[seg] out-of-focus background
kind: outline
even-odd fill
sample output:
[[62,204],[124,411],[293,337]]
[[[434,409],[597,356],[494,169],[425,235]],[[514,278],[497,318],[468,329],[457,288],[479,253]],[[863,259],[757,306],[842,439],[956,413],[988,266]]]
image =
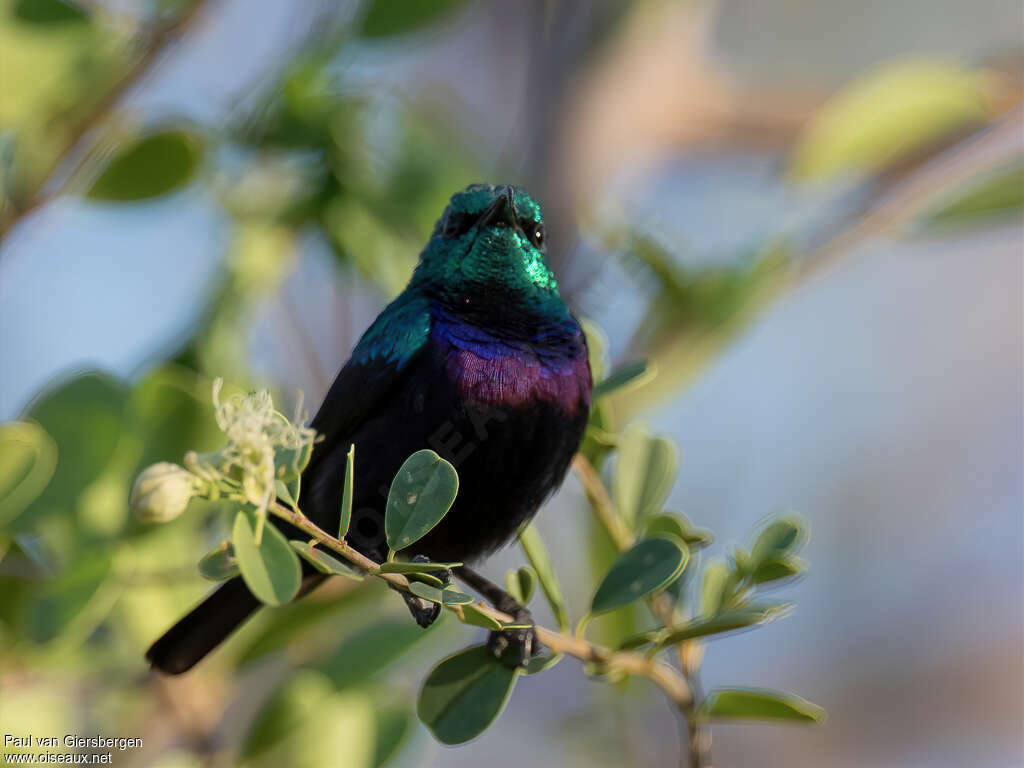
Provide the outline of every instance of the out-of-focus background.
[[[208,388],[216,375],[242,387],[270,386],[287,413],[301,390],[313,408],[367,323],[402,286],[448,195],[473,181],[521,183],[545,205],[552,261],[571,306],[605,331],[610,361],[653,359],[659,375],[613,404],[617,426],[642,418],[680,446],[680,474],[669,503],[717,535],[711,551],[724,552],[769,513],[796,509],[811,522],[807,577],[788,590],[798,609],[789,620],[708,645],[703,681],[794,689],[829,710],[820,727],[715,726],[715,766],[1008,766],[1021,764],[1024,600],[1024,356],[1022,352],[1024,141],[1021,101],[1024,12],[1017,0],[570,2],[174,0],[0,0],[0,420],[34,421],[46,429],[37,450],[57,460],[54,478],[26,509],[0,508],[0,734],[142,736],[145,748],[114,755],[119,766],[326,764],[310,745],[326,743],[343,766],[671,765],[677,758],[676,724],[658,692],[637,680],[625,692],[585,677],[573,661],[520,684],[496,726],[461,748],[439,747],[410,714],[418,683],[435,660],[473,638],[453,621],[424,638],[410,634],[403,606],[378,589],[340,587],[306,607],[267,611],[191,675],[166,682],[148,677],[144,648],[208,589],[193,563],[223,535],[214,516],[193,514],[155,530],[129,519],[126,494],[137,467],[217,445]],[[593,588],[588,516],[574,478],[537,518],[578,618]],[[289,684],[295,716],[304,701],[330,700],[311,727],[293,723],[252,746],[253,717],[278,685]],[[514,546],[494,557],[484,570],[496,577],[522,561]],[[293,667],[314,664],[328,675],[294,678]],[[0,466],[0,490],[21,471]]]

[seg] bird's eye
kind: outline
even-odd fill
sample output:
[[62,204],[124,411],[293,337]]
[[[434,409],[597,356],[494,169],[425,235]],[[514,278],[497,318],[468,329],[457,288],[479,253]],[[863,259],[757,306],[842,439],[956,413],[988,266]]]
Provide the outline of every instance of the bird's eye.
[[541,223],[536,225],[532,225],[526,230],[529,234],[529,238],[531,242],[535,247],[539,248],[543,247],[545,235],[544,227]]
[[443,235],[446,238],[454,238],[465,234],[473,225],[475,221],[474,216],[464,213],[452,213],[448,217],[444,224]]

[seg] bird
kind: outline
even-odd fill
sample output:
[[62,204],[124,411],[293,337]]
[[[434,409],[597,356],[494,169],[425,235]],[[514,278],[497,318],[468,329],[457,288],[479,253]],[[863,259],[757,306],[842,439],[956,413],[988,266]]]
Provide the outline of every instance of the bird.
[[[439,218],[405,289],[384,309],[363,334],[334,380],[310,425],[320,435],[301,479],[303,513],[324,530],[337,530],[349,447],[356,445],[352,515],[346,541],[358,551],[379,563],[388,556],[383,519],[388,489],[403,462],[416,450],[431,449],[457,469],[460,489],[450,511],[430,532],[401,553],[407,557],[460,565],[454,575],[526,627],[493,632],[487,642],[494,655],[522,665],[540,650],[528,611],[471,566],[512,540],[563,480],[582,439],[590,411],[592,381],[585,332],[559,293],[557,281],[547,262],[545,226],[539,203],[519,186],[473,184],[453,195]],[[261,605],[237,575],[223,584],[151,646],[146,655],[152,667],[170,675],[184,673],[212,651]],[[415,620],[427,627],[441,608],[403,592]],[[327,578],[303,563],[302,596]],[[287,534],[289,524],[273,520]]]

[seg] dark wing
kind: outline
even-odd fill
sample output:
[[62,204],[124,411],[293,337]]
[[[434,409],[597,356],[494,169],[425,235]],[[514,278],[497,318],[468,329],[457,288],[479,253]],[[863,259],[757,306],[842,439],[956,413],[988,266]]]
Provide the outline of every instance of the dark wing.
[[315,479],[323,462],[343,462],[351,437],[366,419],[385,409],[402,387],[415,361],[425,348],[430,332],[430,312],[427,300],[403,293],[382,312],[358,342],[349,360],[338,374],[311,424],[319,436],[310,462],[303,475],[302,489],[315,487]]

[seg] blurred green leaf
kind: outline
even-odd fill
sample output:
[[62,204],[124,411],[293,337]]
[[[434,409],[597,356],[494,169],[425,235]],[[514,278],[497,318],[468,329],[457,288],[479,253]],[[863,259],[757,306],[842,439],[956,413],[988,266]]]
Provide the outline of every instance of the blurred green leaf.
[[713,542],[713,534],[705,529],[695,528],[684,514],[677,512],[665,512],[652,516],[648,521],[646,531],[647,535],[655,535],[661,533],[671,534],[681,539],[691,550],[704,547]]
[[[287,483],[293,483],[301,478],[302,472],[309,463],[312,453],[312,443],[304,442],[300,448],[294,449],[278,446],[274,450],[274,462],[277,478]],[[276,414],[282,419],[287,421],[286,417],[282,414]]]
[[44,489],[52,477],[57,463],[57,446],[50,436],[37,424],[22,422],[8,422],[0,424],[0,529],[10,522],[28,506]]
[[374,768],[381,768],[391,762],[409,740],[414,730],[415,720],[414,714],[409,709],[394,707],[383,707],[377,706],[375,710],[376,721],[375,738],[375,749],[372,764]]
[[345,475],[340,512],[340,517],[339,530],[337,538],[343,540],[348,532],[351,520],[353,497],[354,471],[354,459],[355,445],[352,443],[347,454]]
[[599,586],[595,595],[590,609],[593,614],[598,614],[626,605],[667,586],[679,576],[686,564],[688,553],[682,541],[668,535],[662,535],[642,540],[620,556]]
[[970,183],[958,189],[916,221],[916,230],[923,231],[947,227],[954,228],[987,225],[997,220],[1019,214],[1024,205],[1024,162],[1020,161],[986,174],[981,178],[972,179]]
[[446,658],[431,671],[421,688],[417,706],[417,713],[420,719],[440,742],[451,745],[464,743],[476,737],[491,725],[505,706],[518,676],[517,670],[506,666],[496,659],[485,646],[474,646]]
[[701,586],[701,611],[704,616],[711,617],[719,612],[729,597],[730,584],[732,573],[727,563],[717,558],[706,565]]
[[652,631],[633,636],[622,643],[620,648],[625,649],[635,648],[650,644],[663,648],[688,640],[729,632],[762,624],[780,617],[788,609],[788,605],[754,606],[724,611],[710,618],[698,618],[686,624]]
[[359,28],[359,36],[369,39],[387,37],[415,32],[429,25],[434,24],[447,17],[466,4],[465,0],[428,0],[424,2],[408,2],[408,0],[371,0]]
[[[371,614],[382,602],[382,591],[375,589],[378,579],[358,585],[352,584],[350,589],[327,599],[322,598],[323,592],[316,592],[310,598],[285,604],[267,615],[269,619],[257,637],[239,653],[238,664],[245,664],[292,643],[296,637],[314,635],[325,627],[331,627],[336,622],[342,625],[354,625],[358,620]],[[331,629],[330,648],[334,647],[337,641]]]
[[330,553],[312,545],[309,541],[295,540],[289,540],[289,543],[296,552],[319,571],[326,574],[341,575],[357,581],[362,581],[364,576],[345,562]]
[[328,678],[314,671],[301,669],[269,699],[251,725],[242,750],[247,766],[255,759],[262,765],[286,765],[296,768],[315,768],[335,764],[338,756],[343,754],[346,768],[369,768],[374,765],[376,750],[374,741],[377,730],[372,701],[362,693],[337,694]]
[[261,541],[257,544],[255,534],[257,523],[256,511],[250,508],[243,508],[236,513],[232,535],[232,542],[241,574],[250,591],[262,602],[269,605],[280,605],[290,601],[297,593],[301,584],[301,568],[298,558],[285,538],[271,522],[266,522],[263,527]]
[[825,712],[822,708],[796,695],[764,689],[742,688],[719,688],[711,690],[698,709],[697,716],[704,720],[724,721],[741,720],[769,720],[811,723],[818,723],[824,720]]
[[37,513],[59,513],[70,516],[75,509],[80,494],[109,464],[121,437],[125,419],[126,390],[122,383],[104,374],[89,372],[64,381],[46,392],[29,408],[26,418],[37,422],[50,435],[57,446],[58,457],[56,470],[50,482],[39,496],[17,520],[19,527],[29,523]]
[[424,639],[440,621],[425,630],[405,616],[401,618],[389,618],[380,620],[354,633],[348,634],[329,656],[317,665],[318,669],[328,676],[335,686],[342,688],[352,686],[367,680],[404,655],[413,646]]
[[203,557],[198,564],[198,569],[202,577],[212,581],[219,582],[232,578],[240,573],[238,564],[234,554],[234,549],[230,542],[224,540],[220,545]]
[[85,555],[82,559],[65,569],[30,599],[25,618],[27,636],[37,643],[45,643],[65,634],[70,623],[86,610],[88,605],[94,600],[111,574],[112,562],[110,555],[104,551]]
[[151,134],[134,140],[121,147],[96,180],[87,194],[90,199],[114,202],[125,202],[152,199],[169,193],[190,182],[194,175],[203,153],[203,143],[198,135],[182,130],[170,130]]
[[[297,501],[290,487],[283,480],[275,480],[275,491],[277,498],[285,504],[293,509],[297,508]],[[296,477],[292,482],[296,484],[300,483],[300,478]]]
[[594,399],[602,398],[614,393],[620,393],[633,386],[637,386],[656,374],[656,366],[646,361],[634,361],[626,364],[618,368],[594,385],[592,395]]
[[793,150],[790,169],[793,176],[800,179],[824,179],[852,172],[875,172],[923,150],[943,138],[984,122],[992,116],[985,78],[980,70],[971,70],[954,63],[931,59],[905,59],[886,63],[862,76],[833,96],[809,122]]
[[42,26],[89,23],[89,17],[85,10],[73,3],[60,0],[17,0],[14,5],[13,16],[20,21]]
[[454,467],[431,450],[424,449],[412,454],[403,464],[392,483],[386,504],[385,529],[389,547],[396,551],[410,545],[428,533],[448,512],[455,500],[458,489],[458,477]]
[[522,549],[537,577],[557,623],[561,631],[567,631],[569,626],[568,616],[560,584],[554,571],[547,549],[532,523],[521,530],[519,540]]
[[780,556],[763,559],[752,571],[750,577],[754,584],[762,584],[794,577],[803,571],[803,565],[799,559],[791,556]]
[[755,569],[767,559],[778,558],[795,551],[802,545],[807,536],[805,522],[796,516],[788,516],[771,521],[757,537],[750,553],[748,570]]
[[537,580],[537,574],[533,569],[527,566],[523,566],[513,571],[509,571],[506,575],[505,580],[506,591],[521,605],[526,606],[534,593]]
[[551,668],[560,662],[563,656],[560,652],[555,654],[535,656],[528,661],[525,667],[522,668],[523,674],[530,675],[538,674],[546,670]]
[[429,584],[414,581],[409,584],[410,592],[419,597],[438,604],[447,605],[466,605],[474,602],[474,598],[470,595],[463,593],[452,587],[438,588]]
[[613,486],[614,498],[618,511],[632,531],[642,530],[648,516],[660,512],[674,483],[678,460],[675,446],[666,439],[651,436],[644,425],[636,425],[627,430],[620,442]]

